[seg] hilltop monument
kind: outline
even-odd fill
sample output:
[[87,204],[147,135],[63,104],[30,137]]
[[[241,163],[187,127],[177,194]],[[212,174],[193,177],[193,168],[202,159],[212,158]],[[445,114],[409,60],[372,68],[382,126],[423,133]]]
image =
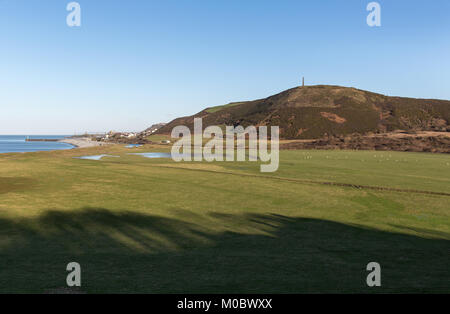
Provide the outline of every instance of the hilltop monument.
[[305,84],[304,77],[302,77],[302,78],[302,87],[306,86],[305,85],[304,82]]

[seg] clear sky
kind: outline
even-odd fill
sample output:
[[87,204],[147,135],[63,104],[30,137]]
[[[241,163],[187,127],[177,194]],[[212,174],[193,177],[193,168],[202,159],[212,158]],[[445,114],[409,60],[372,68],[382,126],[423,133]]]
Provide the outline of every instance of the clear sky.
[[263,98],[300,84],[302,75],[306,77],[306,84],[328,84],[350,86],[390,95],[430,98],[450,99],[450,0],[379,0],[381,7],[381,27],[369,27],[366,22],[368,0],[176,0],[77,0],[81,7],[81,27],[68,27],[66,21],[68,0],[0,0],[0,134],[67,134],[114,130],[139,131],[157,122],[167,122],[175,117],[193,114],[206,107],[236,101]]

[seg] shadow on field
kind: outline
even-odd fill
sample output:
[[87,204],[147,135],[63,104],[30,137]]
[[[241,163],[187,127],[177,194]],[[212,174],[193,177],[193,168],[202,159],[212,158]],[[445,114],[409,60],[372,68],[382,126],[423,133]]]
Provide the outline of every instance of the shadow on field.
[[[183,211],[176,212],[178,219],[127,212],[117,212],[104,209],[88,208],[74,212],[50,211],[38,218],[18,219],[0,219],[0,292],[42,292],[65,286],[67,263],[75,261],[82,265],[82,291],[90,292],[193,293],[302,293],[333,292],[450,292],[450,234],[438,234],[445,239],[427,239],[414,236],[391,233],[322,220],[286,217],[274,214],[262,215],[238,215],[222,214],[198,215]],[[373,261],[380,263],[382,268],[382,288],[368,288],[366,284],[366,265]]]

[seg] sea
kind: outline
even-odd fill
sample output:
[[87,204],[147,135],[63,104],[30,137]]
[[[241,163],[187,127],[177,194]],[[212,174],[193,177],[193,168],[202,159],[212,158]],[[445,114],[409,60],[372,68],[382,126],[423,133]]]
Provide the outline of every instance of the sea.
[[75,147],[70,144],[58,142],[27,142],[26,140],[27,138],[34,139],[62,139],[68,137],[65,135],[34,135],[30,136],[24,135],[0,135],[0,153],[23,152],[32,152],[41,151],[60,150],[71,149]]

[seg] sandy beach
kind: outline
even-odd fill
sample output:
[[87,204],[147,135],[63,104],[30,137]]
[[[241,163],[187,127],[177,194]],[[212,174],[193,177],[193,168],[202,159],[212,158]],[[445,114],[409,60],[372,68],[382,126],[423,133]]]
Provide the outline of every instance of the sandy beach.
[[60,142],[67,143],[75,146],[78,148],[82,148],[98,146],[103,146],[110,145],[110,143],[108,143],[93,141],[91,139],[87,138],[66,138],[68,139],[63,139],[58,142]]

